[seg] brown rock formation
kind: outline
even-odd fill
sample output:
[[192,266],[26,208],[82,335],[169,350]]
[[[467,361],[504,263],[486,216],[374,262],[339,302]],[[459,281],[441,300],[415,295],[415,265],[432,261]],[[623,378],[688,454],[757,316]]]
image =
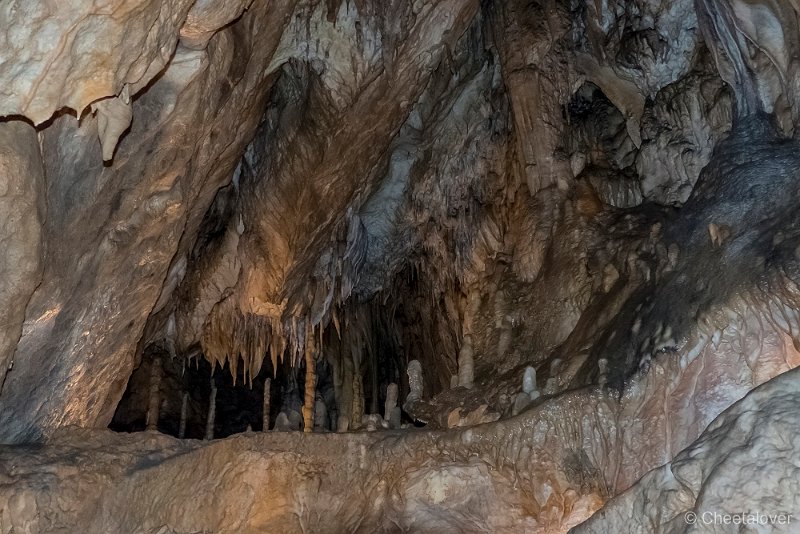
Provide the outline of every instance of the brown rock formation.
[[800,453],[790,438],[797,421],[786,413],[800,358],[800,148],[796,135],[800,112],[800,4],[795,0],[536,0],[223,0],[10,2],[0,8],[0,292],[0,528],[4,532],[482,532],[618,531],[628,515],[637,531],[688,532],[687,516],[745,505],[747,495],[770,498],[784,508],[754,512],[797,514],[791,480]]

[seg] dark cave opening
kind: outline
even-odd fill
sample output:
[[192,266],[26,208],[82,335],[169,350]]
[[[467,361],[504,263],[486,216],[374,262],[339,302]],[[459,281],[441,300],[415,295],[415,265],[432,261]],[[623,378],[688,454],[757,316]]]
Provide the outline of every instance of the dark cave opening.
[[[139,364],[133,372],[109,428],[117,432],[137,432],[152,430],[185,439],[215,439],[249,431],[264,431],[264,409],[269,409],[268,430],[303,431],[302,408],[305,402],[306,364],[302,358],[292,362],[289,348],[274,368],[269,354],[265,354],[262,366],[254,377],[246,377],[244,366],[236,365],[235,378],[229,360],[223,366],[213,365],[199,352],[189,358],[173,355],[159,343],[145,347]],[[336,432],[342,424],[340,417],[344,403],[353,404],[353,394],[344,392],[359,376],[361,385],[361,422],[354,427],[351,413],[346,430],[387,428],[388,418],[384,418],[388,385],[397,383],[399,399],[404,399],[410,389],[405,371],[409,354],[397,343],[399,323],[390,316],[396,312],[375,298],[354,312],[343,312],[341,331],[332,326],[323,331],[321,352],[315,366],[314,432]],[[405,428],[426,426],[401,410],[400,422]],[[149,417],[155,417],[157,423],[149,425]],[[268,391],[269,398],[265,403],[264,392]],[[209,432],[209,418],[213,429]]]
[[[154,369],[160,367],[160,377],[158,381],[158,414],[157,431],[179,437],[184,400],[186,398],[184,438],[201,439],[205,437],[212,387],[216,388],[214,431],[214,437],[223,437],[244,431],[249,427],[253,430],[262,430],[262,421],[264,386],[267,378],[272,376],[271,364],[267,361],[257,376],[253,378],[252,385],[244,383],[240,371],[235,385],[229,366],[212,370],[211,364],[200,356],[189,359],[173,358],[165,351],[149,350],[143,355],[141,363],[133,373],[109,428],[119,432],[137,432],[147,429],[150,398]],[[269,406],[274,407],[279,403],[280,388],[272,388]]]

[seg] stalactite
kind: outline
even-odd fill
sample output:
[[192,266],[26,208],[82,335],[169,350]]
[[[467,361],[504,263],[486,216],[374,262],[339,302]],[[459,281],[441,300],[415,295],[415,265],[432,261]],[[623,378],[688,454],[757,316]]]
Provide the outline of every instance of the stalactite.
[[252,379],[259,373],[267,348],[272,357],[273,367],[277,367],[277,360],[283,353],[285,343],[281,334],[280,324],[276,325],[274,319],[253,314],[240,314],[233,299],[225,299],[214,308],[201,339],[202,353],[212,366],[219,364],[221,368],[228,362],[235,385],[238,378],[239,361],[243,363],[243,379],[252,386]]
[[212,440],[214,437],[214,430],[216,406],[216,401],[217,389],[213,375],[210,381],[211,385],[211,389],[209,401],[209,405],[206,425],[205,440]]
[[[699,24],[707,45],[714,56],[719,71],[723,79],[731,86],[736,98],[736,112],[738,116],[749,116],[764,110],[759,98],[757,85],[752,72],[745,59],[747,47],[743,37],[736,27],[735,16],[729,3],[725,0],[695,0],[695,6]],[[731,64],[732,72],[725,68],[722,58],[723,53]]]
[[262,431],[269,431],[270,419],[270,407],[271,385],[271,379],[266,377],[264,385],[263,401],[262,406]]
[[188,411],[188,400],[189,396],[188,392],[184,392],[182,396],[179,431],[178,432],[178,438],[182,440],[185,436],[186,427]]
[[305,353],[306,375],[304,399],[304,404],[302,409],[304,424],[304,432],[312,432],[314,428],[314,418],[316,379],[315,372],[314,342],[313,327],[311,327],[309,321],[305,341]]
[[152,365],[150,379],[150,384],[148,410],[146,417],[146,426],[147,430],[156,430],[158,425],[160,402],[160,386],[162,371],[162,364],[160,358],[155,358]]

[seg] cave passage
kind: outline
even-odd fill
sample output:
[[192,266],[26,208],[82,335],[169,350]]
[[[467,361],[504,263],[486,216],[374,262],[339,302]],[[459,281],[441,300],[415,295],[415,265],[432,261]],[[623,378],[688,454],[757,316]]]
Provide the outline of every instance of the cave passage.
[[[274,369],[270,355],[264,354],[264,364],[255,376],[247,376],[247,368],[238,365],[235,378],[229,361],[215,368],[200,354],[188,359],[173,357],[165,347],[153,345],[144,351],[141,361],[133,373],[108,428],[118,432],[134,432],[153,430],[185,439],[216,439],[243,432],[272,430],[299,431],[305,429],[302,408],[305,403],[307,371],[305,360],[293,364],[286,353]],[[409,392],[406,356],[395,332],[389,333],[381,329],[390,327],[396,322],[386,315],[388,309],[378,302],[366,303],[371,317],[360,331],[364,342],[360,354],[343,356],[342,336],[333,328],[326,329],[323,335],[323,357],[315,361],[314,416],[313,431],[337,431],[337,425],[345,424],[352,430],[360,428],[338,418],[343,402],[344,373],[350,372],[349,388],[354,380],[361,382],[360,399],[355,402],[363,412],[357,416],[364,426],[371,424],[373,429],[390,428],[386,412],[387,388],[392,385],[395,397],[405,398]],[[424,422],[412,418],[398,406],[399,418],[391,424],[404,428],[425,426]],[[353,375],[352,364],[347,370],[339,363],[342,359],[362,361],[358,377]],[[433,394],[438,392],[432,383],[427,386]],[[354,392],[346,401],[352,405]],[[270,412],[264,417],[265,408]]]

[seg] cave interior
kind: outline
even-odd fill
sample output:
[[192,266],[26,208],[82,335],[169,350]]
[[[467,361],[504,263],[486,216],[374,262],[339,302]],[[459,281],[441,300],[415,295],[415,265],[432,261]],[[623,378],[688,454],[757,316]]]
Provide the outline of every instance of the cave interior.
[[796,0],[108,0],[60,3],[10,1],[0,6],[0,237],[6,252],[0,268],[0,497],[0,533],[395,532],[730,532],[729,525],[755,525],[753,532],[792,532],[792,515],[800,513],[800,214],[800,3]]

